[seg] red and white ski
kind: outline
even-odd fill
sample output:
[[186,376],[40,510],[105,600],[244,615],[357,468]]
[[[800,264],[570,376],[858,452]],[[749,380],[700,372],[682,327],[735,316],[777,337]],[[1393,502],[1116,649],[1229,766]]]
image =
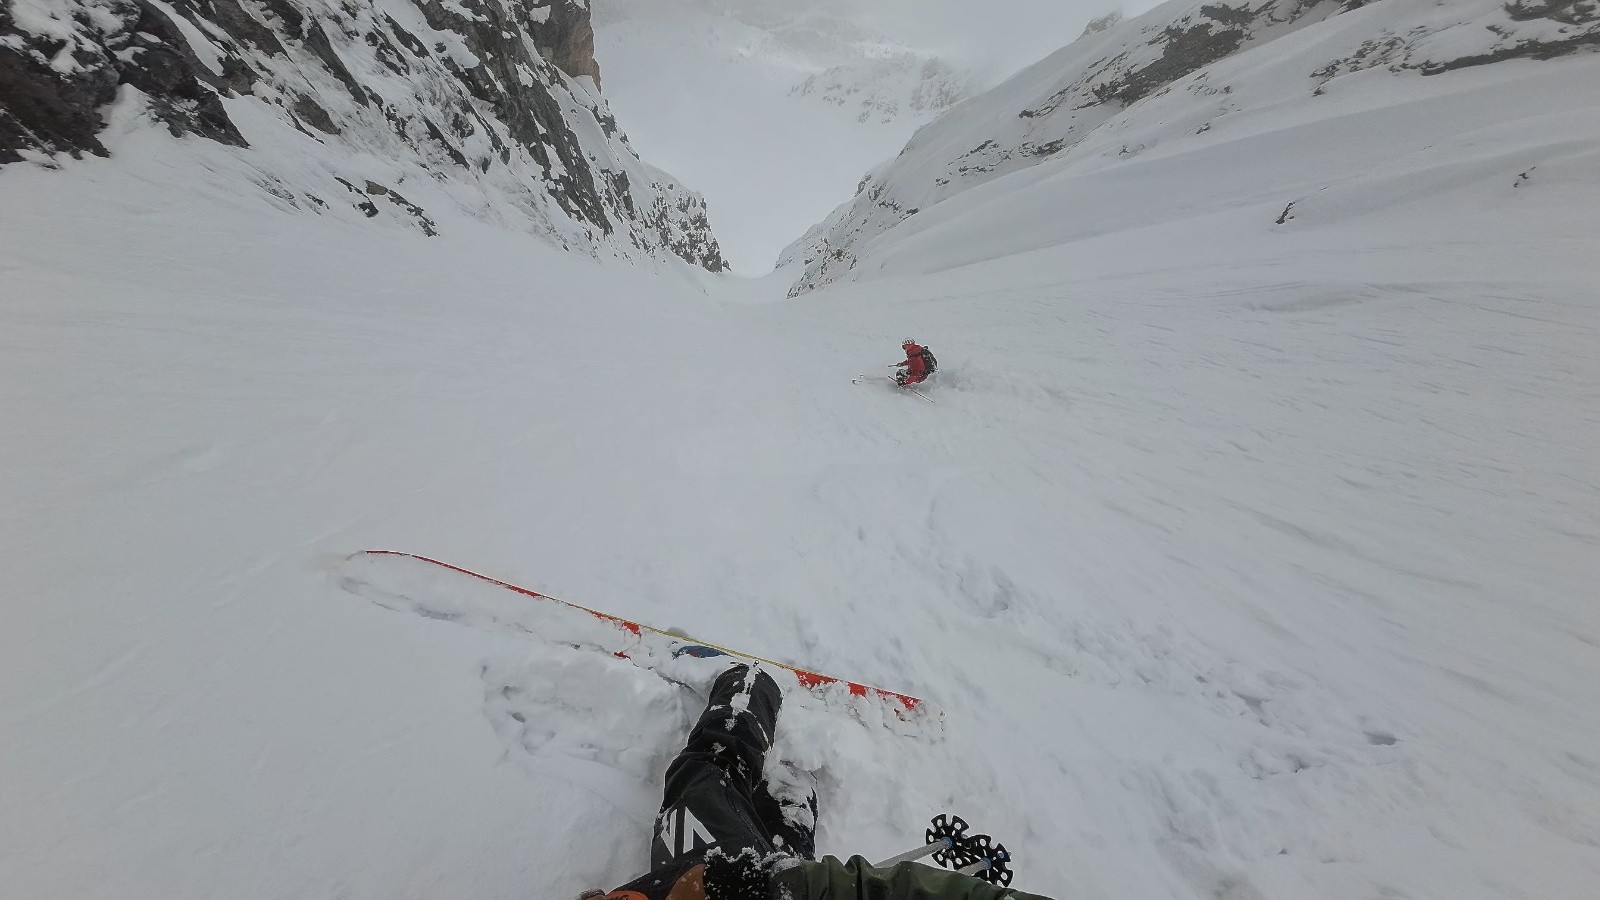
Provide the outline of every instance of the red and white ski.
[[882,725],[897,733],[936,738],[942,734],[942,714],[920,698],[822,674],[592,609],[429,557],[393,550],[365,550],[347,557],[337,570],[340,587],[385,607],[489,630],[509,631],[572,647],[600,651],[658,673],[680,659],[725,656],[761,665],[777,676],[781,671],[791,674],[794,685],[831,707],[844,709],[865,723]]
[[[931,398],[915,387],[909,384],[901,384],[893,375],[886,376],[889,382],[897,388],[914,394],[931,403],[935,402]],[[855,384],[860,384],[868,380],[869,376],[862,374],[854,377],[851,381]]]

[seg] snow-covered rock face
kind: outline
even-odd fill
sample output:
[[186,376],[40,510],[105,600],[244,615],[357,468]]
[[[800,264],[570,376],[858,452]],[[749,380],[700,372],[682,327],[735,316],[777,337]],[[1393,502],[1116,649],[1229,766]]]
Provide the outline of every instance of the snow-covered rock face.
[[1313,74],[1320,79],[1382,66],[1392,71],[1412,70],[1431,75],[1462,68],[1515,59],[1551,59],[1589,48],[1600,48],[1600,3],[1595,0],[1513,0],[1502,5],[1477,4],[1470,16],[1457,16],[1457,22],[1434,15],[1431,20],[1405,30],[1389,27],[1348,56],[1333,61]]
[[219,101],[216,91],[227,81],[187,56],[183,34],[168,16],[130,0],[94,0],[74,5],[55,5],[36,0],[13,0],[0,7],[0,158],[0,163],[21,161],[23,151],[106,153],[97,136],[105,125],[100,111],[115,100],[119,86],[125,84],[149,96],[151,112],[177,133],[193,133],[238,146],[245,143]]
[[860,123],[875,121],[889,123],[901,118],[928,119],[974,93],[971,76],[947,61],[921,55],[909,50],[900,50],[845,65],[836,65],[810,76],[791,90],[791,95],[816,98],[850,111]]
[[[725,267],[700,198],[637,158],[601,98],[588,0],[14,0],[0,6],[0,164],[55,154],[108,153],[103,133],[114,109],[159,122],[172,132],[244,148],[264,140],[274,148],[252,162],[262,173],[255,185],[284,206],[312,213],[384,220],[434,234],[436,204],[534,233],[569,249],[629,256],[670,254],[716,272]],[[319,144],[283,152],[286,128]]]
[[[1600,17],[1595,0],[1524,0],[1503,4],[1490,0],[1441,4],[1425,0],[1234,0],[1198,3],[1178,0],[1129,21],[1104,20],[1091,25],[1082,38],[989,93],[962,104],[919,132],[898,158],[866,175],[853,198],[783,252],[779,265],[804,264],[803,273],[790,292],[795,296],[841,279],[863,277],[863,264],[904,222],[970,190],[1043,163],[1062,168],[1114,145],[1113,156],[1131,157],[1160,144],[1204,134],[1219,118],[1285,104],[1311,104],[1331,80],[1365,70],[1385,69],[1395,77],[1414,77],[1517,58],[1548,59],[1600,45]],[[1289,41],[1290,36],[1334,18],[1346,23],[1331,40]],[[1211,76],[1219,62],[1238,58],[1241,63],[1224,78]]]
[[669,30],[683,29],[718,34],[718,52],[748,58],[757,57],[791,74],[790,96],[810,98],[839,108],[861,123],[907,120],[922,123],[979,90],[972,72],[929,49],[908,46],[887,36],[866,16],[869,6],[844,0],[804,4],[766,0],[616,0],[599,10],[601,30],[634,24]]
[[1120,10],[1114,10],[1090,21],[1086,26],[1081,36],[1085,37],[1102,32],[1122,22],[1124,17]]

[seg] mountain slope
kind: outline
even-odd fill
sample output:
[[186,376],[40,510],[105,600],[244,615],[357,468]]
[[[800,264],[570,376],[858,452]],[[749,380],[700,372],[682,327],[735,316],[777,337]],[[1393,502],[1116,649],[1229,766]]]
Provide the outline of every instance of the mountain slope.
[[[11,0],[0,11],[0,163],[45,153],[106,153],[101,131],[113,120],[128,128],[164,124],[174,135],[191,134],[217,144],[185,147],[192,153],[241,161],[258,172],[233,188],[266,193],[288,208],[351,220],[375,218],[432,234],[451,212],[491,220],[534,233],[557,246],[592,252],[674,256],[715,271],[724,267],[700,199],[635,155],[598,93],[588,6],[576,0],[476,4],[473,8],[440,3],[219,0],[74,0],[66,4]],[[195,160],[193,178],[218,164]],[[223,150],[223,145],[261,150],[254,154]]]
[[[1300,0],[1256,0],[1230,4],[1174,3],[1085,37],[983,97],[967,102],[920,132],[897,158],[867,177],[855,197],[786,251],[781,262],[804,266],[793,293],[882,270],[893,245],[1011,191],[1017,216],[1031,203],[1021,195],[1047,180],[1079,177],[1086,190],[1101,190],[1121,175],[1133,186],[1144,156],[1229,153],[1242,160],[1274,151],[1252,146],[1274,128],[1310,127],[1325,117],[1329,141],[1272,175],[1237,165],[1219,182],[1164,183],[1162,190],[1130,190],[1115,222],[1051,215],[1047,234],[1034,234],[1034,215],[1004,233],[1023,238],[1017,249],[1170,217],[1174,208],[1217,209],[1277,192],[1286,204],[1373,166],[1392,162],[1479,124],[1467,119],[1440,119],[1430,124],[1450,131],[1380,132],[1356,141],[1337,119],[1364,105],[1376,108],[1392,105],[1391,98],[1430,93],[1418,77],[1519,58],[1544,59],[1582,51],[1600,40],[1600,16],[1587,4],[1514,5],[1480,2],[1440,5],[1418,0],[1394,0],[1368,5]],[[981,257],[952,246],[947,257],[931,256],[930,265],[950,265]],[[1478,115],[1484,122],[1513,121],[1520,111],[1486,107]],[[1032,210],[1071,210],[1072,197],[1033,201]]]

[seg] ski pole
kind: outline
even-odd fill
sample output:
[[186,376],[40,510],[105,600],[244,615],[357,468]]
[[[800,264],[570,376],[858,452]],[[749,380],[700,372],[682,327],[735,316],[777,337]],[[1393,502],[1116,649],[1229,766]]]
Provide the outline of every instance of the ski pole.
[[950,837],[942,837],[935,841],[918,848],[902,853],[873,865],[877,868],[889,868],[902,862],[913,861],[933,854],[938,852],[951,850],[955,844]]
[[998,848],[994,857],[985,856],[970,864],[956,869],[960,874],[972,875],[995,868],[998,864],[1003,865],[1009,858],[1009,854],[1002,848]]

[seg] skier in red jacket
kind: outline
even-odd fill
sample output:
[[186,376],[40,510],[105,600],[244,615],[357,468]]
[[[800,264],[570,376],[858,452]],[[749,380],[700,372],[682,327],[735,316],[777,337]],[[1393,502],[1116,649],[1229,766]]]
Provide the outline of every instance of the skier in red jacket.
[[892,367],[901,369],[895,376],[896,383],[902,386],[923,382],[934,370],[931,352],[911,338],[906,338],[901,345],[906,354],[906,359]]

